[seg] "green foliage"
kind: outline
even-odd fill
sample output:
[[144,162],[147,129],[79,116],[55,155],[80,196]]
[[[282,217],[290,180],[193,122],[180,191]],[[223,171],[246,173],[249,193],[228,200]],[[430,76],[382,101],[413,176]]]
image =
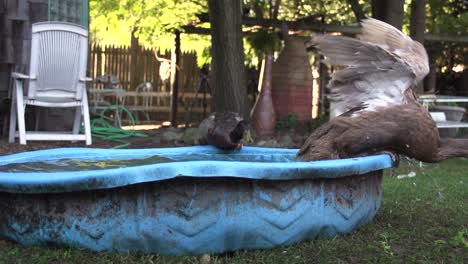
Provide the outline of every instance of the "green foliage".
[[[130,37],[133,30],[141,45],[149,47],[157,47],[163,50],[171,49],[174,42],[173,32],[177,29],[183,32],[183,25],[194,25],[209,28],[209,23],[202,24],[200,20],[200,14],[208,14],[207,1],[191,0],[186,1],[178,0],[90,0],[90,28],[92,41],[103,44],[130,45]],[[348,1],[326,0],[303,0],[299,1],[285,0],[281,1],[253,0],[243,0],[244,9],[249,10],[245,14],[252,17],[285,20],[301,20],[308,23],[348,24],[355,23],[356,19]],[[434,34],[443,33],[468,34],[468,17],[467,6],[463,0],[427,0],[426,11],[427,15],[426,24],[427,31]],[[278,51],[282,48],[277,33],[277,29],[256,29],[252,34],[248,34],[244,41],[246,64],[252,66],[258,66],[265,52],[271,50]],[[204,35],[182,34],[182,51],[189,51],[193,50],[197,52],[198,64],[202,65],[210,62],[210,36]],[[455,63],[462,63],[464,50],[463,45],[445,44],[433,48],[439,51],[437,65],[449,65],[451,60]],[[410,5],[411,1],[405,1],[405,8],[404,31],[408,32]],[[371,1],[358,0],[366,16],[371,16]],[[278,9],[277,15],[274,11]]]
[[[157,47],[163,50],[169,50],[173,47],[174,39],[174,31],[179,30],[183,32],[182,26],[197,23],[199,22],[196,14],[208,11],[206,1],[155,0],[90,0],[90,36],[93,42],[109,45],[130,45],[131,35],[133,31],[138,40],[140,45],[148,47]],[[208,54],[207,50],[210,44],[210,40],[209,36],[182,34],[182,51],[189,51],[194,50],[199,54]],[[206,63],[208,59],[204,58],[199,64]]]
[[451,240],[451,243],[455,246],[459,246],[463,247],[468,248],[468,229],[464,229],[458,232],[457,233]]
[[[207,1],[191,0],[187,1],[175,0],[90,0],[90,35],[93,42],[110,45],[129,45],[132,31],[138,39],[139,44],[148,47],[157,47],[163,50],[170,50],[175,42],[173,33],[176,29],[183,31],[181,26],[193,24],[208,28],[210,23],[200,24],[198,16],[208,12]],[[349,4],[345,1],[327,0],[318,1],[314,0],[304,1],[280,1],[277,19],[287,19],[292,20],[320,13],[327,13],[325,23],[350,23],[355,21],[354,16],[350,10]],[[281,44],[276,31],[269,29],[260,29],[245,38],[244,46],[246,54],[246,64],[256,67],[266,51],[280,51]],[[190,34],[182,34],[182,51],[196,50],[199,66],[211,61],[210,49],[210,36],[206,36]],[[258,17],[272,18],[275,1],[253,0],[244,0],[244,6],[252,11],[248,14]],[[370,10],[370,5],[365,1],[360,1],[365,10]]]
[[427,14],[429,19],[427,19],[426,27],[430,33],[453,33],[464,34],[468,33],[468,8],[466,4],[459,0],[427,0],[428,2]]
[[[324,22],[334,24],[344,24],[355,23],[356,19],[352,11],[348,1],[324,0],[316,1],[318,0],[305,0],[301,1],[283,1],[279,11],[279,18],[289,20],[305,19],[306,21],[317,22],[315,23],[321,22],[321,15],[324,15]],[[370,1],[359,1],[364,12],[370,17],[370,9],[371,11]]]
[[[130,45],[131,35],[133,31],[138,40],[140,45],[148,47],[157,47],[162,50],[169,50],[173,47],[175,30],[182,30],[182,26],[198,22],[197,14],[208,9],[205,1],[156,0],[90,0],[90,29],[92,41],[103,44],[118,45]],[[210,44],[209,36],[203,36],[182,34],[182,51],[189,51],[194,50],[199,54],[205,54]],[[202,65],[207,62],[207,59],[200,56],[198,64]]]
[[275,129],[278,131],[286,131],[294,128],[296,125],[298,117],[297,113],[292,113],[280,119],[277,123]]
[[279,50],[281,47],[281,42],[278,36],[278,32],[274,31],[270,31],[265,29],[261,29],[257,31],[246,36],[246,40],[252,49],[254,54],[258,58],[262,58],[265,54],[272,53]]
[[[181,51],[195,51],[197,55],[197,63],[199,67],[201,67],[206,64],[211,64],[211,37],[208,35],[183,34],[181,35]],[[173,42],[166,44],[172,46]]]
[[[461,0],[427,0],[426,12],[427,16],[426,23],[426,31],[435,34],[445,34],[464,35],[468,34],[468,5]],[[463,64],[464,59],[463,56],[467,51],[467,46],[463,43],[435,43],[425,47],[435,55],[436,60],[436,64],[441,72],[451,71],[451,68],[457,64]]]
[[390,245],[389,241],[390,233],[388,232],[382,232],[384,233],[380,234],[381,240],[380,242],[384,252],[390,256],[394,257],[394,254]]

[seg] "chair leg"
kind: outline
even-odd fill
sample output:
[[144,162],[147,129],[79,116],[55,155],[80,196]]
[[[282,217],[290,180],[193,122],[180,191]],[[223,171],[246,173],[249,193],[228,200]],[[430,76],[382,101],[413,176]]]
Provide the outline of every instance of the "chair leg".
[[40,119],[40,114],[42,109],[41,108],[36,106],[34,110],[35,112],[35,131],[38,131]]
[[81,114],[82,116],[81,105],[80,107],[76,107],[74,120],[73,129],[73,134],[79,134],[79,130],[81,122]]
[[10,115],[9,138],[9,143],[14,143],[15,141],[16,126],[17,120],[17,111],[16,104],[17,106],[16,98],[16,94],[15,90],[12,94],[12,99],[11,104]]
[[20,81],[16,81],[15,89],[16,95],[16,99],[17,103],[16,106],[18,118],[18,122],[19,138],[20,144],[25,145],[26,143],[26,138],[25,117],[25,107],[23,95],[23,89],[22,84]]
[[91,145],[92,143],[91,131],[90,124],[90,120],[89,113],[87,108],[89,107],[85,106],[83,107],[86,109],[83,109],[84,127],[85,131],[86,145]]
[[83,96],[82,106],[82,111],[84,123],[85,135],[86,141],[86,145],[90,145],[92,144],[92,140],[90,119],[88,103],[86,91],[85,89]]

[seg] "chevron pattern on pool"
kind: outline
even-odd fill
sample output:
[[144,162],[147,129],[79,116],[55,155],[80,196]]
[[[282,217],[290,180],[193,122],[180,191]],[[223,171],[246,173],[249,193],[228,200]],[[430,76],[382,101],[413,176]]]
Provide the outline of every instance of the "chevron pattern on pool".
[[144,183],[109,189],[62,193],[38,194],[24,194],[0,193],[0,236],[29,245],[51,245],[80,247],[98,251],[135,251],[175,255],[209,253],[287,245],[322,236],[331,236],[350,232],[371,220],[380,206],[382,171],[377,171],[365,174],[333,179],[295,180],[278,181],[220,177],[214,178],[181,177],[169,180]]

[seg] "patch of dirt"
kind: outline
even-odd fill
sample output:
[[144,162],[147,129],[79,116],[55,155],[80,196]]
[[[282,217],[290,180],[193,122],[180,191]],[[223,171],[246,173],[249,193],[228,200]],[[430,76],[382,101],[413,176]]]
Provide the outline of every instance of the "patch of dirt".
[[[87,147],[96,148],[111,148],[119,145],[119,143],[108,141],[103,140],[93,136],[93,142],[91,146],[86,146],[84,141],[75,142],[65,141],[28,141],[26,145],[22,145],[18,143],[17,139],[15,143],[8,143],[8,138],[0,138],[0,155],[10,154],[29,151],[45,149],[56,148],[70,147],[83,148]],[[158,136],[159,131],[155,130],[153,131],[145,131],[144,133],[148,135],[147,137],[132,137],[123,139],[131,144],[125,148],[145,148],[168,147],[172,145],[168,142],[159,142],[153,139]],[[176,146],[173,143],[172,146]]]

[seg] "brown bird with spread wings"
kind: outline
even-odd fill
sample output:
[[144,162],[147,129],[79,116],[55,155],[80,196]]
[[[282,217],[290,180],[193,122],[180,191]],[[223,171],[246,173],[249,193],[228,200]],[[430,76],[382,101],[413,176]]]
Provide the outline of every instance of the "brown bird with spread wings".
[[468,157],[468,139],[448,139],[440,138],[436,124],[426,109],[418,103],[412,89],[429,73],[428,56],[423,46],[392,26],[375,19],[367,19],[362,22],[362,32],[357,39],[340,36],[325,35],[314,37],[310,43],[323,53],[332,65],[343,66],[340,70],[334,72],[329,85],[331,92],[331,98],[344,113],[336,117],[314,131],[304,143],[297,155],[306,161],[346,158],[386,152],[404,155],[425,162],[437,162],[453,157]]

